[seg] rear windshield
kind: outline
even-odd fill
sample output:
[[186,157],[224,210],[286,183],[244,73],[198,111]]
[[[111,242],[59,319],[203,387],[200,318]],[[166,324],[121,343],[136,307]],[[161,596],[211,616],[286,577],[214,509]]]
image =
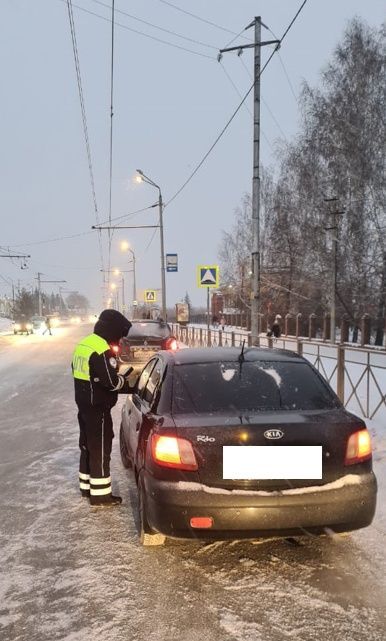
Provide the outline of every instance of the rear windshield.
[[140,323],[134,323],[130,329],[128,333],[128,338],[140,338],[144,337],[153,338],[166,338],[170,336],[171,332],[170,328],[167,323],[150,323],[145,321]]
[[234,362],[223,362],[199,364],[186,364],[174,366],[173,404],[175,413],[206,413],[222,411],[252,412],[274,410],[302,410],[325,409],[340,406],[327,385],[317,375],[307,363],[271,362],[244,362],[241,366]]

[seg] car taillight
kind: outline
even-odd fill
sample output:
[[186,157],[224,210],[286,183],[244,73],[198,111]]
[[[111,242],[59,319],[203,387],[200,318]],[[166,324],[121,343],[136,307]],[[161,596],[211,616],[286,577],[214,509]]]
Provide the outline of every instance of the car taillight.
[[169,436],[153,434],[151,440],[151,449],[153,461],[162,466],[172,468],[192,471],[197,470],[198,467],[193,448],[191,443],[185,439]]
[[345,465],[351,465],[362,462],[371,458],[372,452],[371,441],[369,432],[365,429],[362,429],[350,435],[347,444],[345,460]]
[[117,354],[119,353],[119,345],[111,345],[111,348],[114,353]]
[[166,339],[163,344],[163,349],[168,350],[175,351],[178,349],[178,345],[177,341],[174,337],[170,337]]

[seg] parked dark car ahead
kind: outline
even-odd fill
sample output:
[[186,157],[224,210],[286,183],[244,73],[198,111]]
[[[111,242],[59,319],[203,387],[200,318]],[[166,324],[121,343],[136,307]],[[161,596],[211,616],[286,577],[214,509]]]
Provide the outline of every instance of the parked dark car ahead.
[[329,530],[344,532],[368,526],[373,519],[376,501],[376,480],[372,470],[370,437],[363,421],[346,411],[327,383],[305,359],[284,350],[247,349],[243,354],[238,348],[207,348],[158,353],[145,367],[139,379],[136,393],[129,396],[123,408],[120,441],[122,461],[127,468],[133,465],[138,488],[142,542],[147,545],[164,543],[165,536],[187,538],[195,537],[213,539],[322,534]]
[[177,342],[169,325],[165,322],[161,320],[133,320],[132,325],[128,333],[127,337],[123,337],[115,350],[120,361],[131,366],[135,372],[140,372],[149,359],[160,350],[177,350]]

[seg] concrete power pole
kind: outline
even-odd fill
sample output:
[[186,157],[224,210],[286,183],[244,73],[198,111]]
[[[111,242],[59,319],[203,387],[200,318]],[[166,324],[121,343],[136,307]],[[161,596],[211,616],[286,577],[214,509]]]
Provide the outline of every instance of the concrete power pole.
[[[336,304],[337,282],[337,272],[338,238],[339,229],[338,226],[338,216],[344,214],[346,210],[340,210],[334,209],[333,211],[329,211],[328,214],[332,216],[332,224],[325,228],[325,231],[331,232],[332,250],[332,265],[330,301],[330,340],[333,345],[336,340]],[[336,204],[338,202],[338,198],[334,197],[332,198],[325,198],[324,202]]]
[[251,312],[251,329],[252,345],[259,345],[260,321],[260,90],[261,46],[261,18],[256,16],[255,21],[254,73],[254,117],[253,134],[254,138],[253,147],[253,168],[252,191],[252,289]]
[[253,168],[252,191],[252,288],[251,313],[251,336],[253,345],[259,345],[260,317],[260,85],[261,63],[261,47],[267,45],[280,44],[280,40],[261,41],[261,26],[265,26],[262,22],[260,17],[256,17],[246,29],[254,26],[254,43],[240,46],[227,48],[220,50],[219,61],[224,52],[237,51],[239,55],[246,48],[254,48],[254,114],[253,137]]
[[42,274],[39,272],[37,273],[38,289],[38,314],[41,318],[42,314],[42,308],[41,289],[41,278],[40,278]]

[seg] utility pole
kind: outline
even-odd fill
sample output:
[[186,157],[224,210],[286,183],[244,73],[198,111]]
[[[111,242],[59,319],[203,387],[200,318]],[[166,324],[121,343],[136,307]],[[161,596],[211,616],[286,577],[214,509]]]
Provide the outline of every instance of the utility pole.
[[253,345],[259,345],[260,321],[260,85],[261,63],[261,46],[276,44],[279,47],[280,40],[261,41],[261,26],[267,27],[262,22],[260,17],[255,17],[254,19],[246,29],[254,26],[254,43],[240,46],[227,48],[220,50],[218,59],[221,60],[223,52],[237,51],[239,56],[245,48],[254,48],[254,113],[253,136],[253,168],[252,191],[252,289],[251,314],[251,336]]
[[42,306],[41,287],[41,283],[65,283],[68,281],[64,280],[41,280],[41,276],[44,274],[38,271],[36,280],[38,281],[38,298],[39,312],[39,316],[42,316]]
[[113,274],[117,276],[121,276],[121,285],[122,289],[121,293],[122,301],[122,305],[123,311],[127,311],[125,309],[125,301],[124,286],[125,288],[124,278],[123,274],[128,273],[133,273],[133,271],[134,271],[134,289],[135,287],[135,267],[134,265],[134,270],[124,270],[117,269],[115,270],[108,270],[100,269],[101,272]]
[[38,272],[37,274],[38,286],[38,314],[41,318],[42,314],[42,309],[41,290],[41,277],[42,273]]
[[[156,229],[160,228],[161,244],[162,249],[161,262],[162,293],[162,298],[163,314],[166,314],[166,300],[165,277],[164,247],[163,232],[163,220],[162,216],[163,212],[163,204],[161,192],[159,189],[159,205],[160,225],[136,225],[124,226],[126,225],[118,226],[106,226],[98,225],[92,226],[92,229],[105,229],[112,230],[119,229],[140,229],[149,228]],[[136,261],[134,252],[131,250],[133,258],[133,300],[137,302],[136,277]],[[134,313],[134,306],[133,304],[133,315]]]
[[163,319],[165,322],[167,318],[166,299],[166,289],[165,266],[164,239],[163,226],[163,203],[161,191],[159,187],[159,217],[160,237],[161,259],[161,269],[162,307],[162,313]]
[[[332,272],[330,294],[330,340],[333,345],[336,340],[336,303],[337,281],[337,259],[338,251],[337,253],[338,243],[338,221],[337,216],[345,213],[344,209],[340,211],[335,209],[326,213],[332,216],[332,224],[324,229],[326,230],[324,231],[331,232],[332,248]],[[325,198],[324,201],[328,203],[338,203],[338,197],[333,197],[331,198]]]

